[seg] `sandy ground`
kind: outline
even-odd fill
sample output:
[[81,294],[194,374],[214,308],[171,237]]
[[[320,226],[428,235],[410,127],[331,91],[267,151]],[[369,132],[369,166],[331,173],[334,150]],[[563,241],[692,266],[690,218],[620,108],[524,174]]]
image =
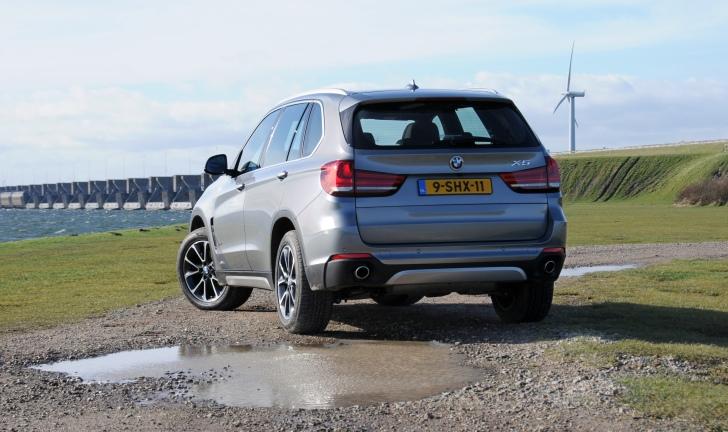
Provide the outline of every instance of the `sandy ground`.
[[[145,304],[75,323],[47,329],[0,333],[0,430],[332,430],[699,430],[702,426],[678,420],[647,418],[620,403],[621,388],[613,379],[626,371],[615,368],[602,370],[573,364],[564,365],[546,352],[548,348],[581,335],[560,328],[558,305],[544,323],[512,326],[500,323],[486,296],[470,297],[455,295],[427,299],[409,308],[386,308],[364,300],[337,305],[326,332],[318,336],[293,336],[281,330],[266,292],[256,292],[247,303],[235,312],[201,312],[180,298]],[[211,402],[195,402],[171,396],[148,403],[142,401],[173,390],[177,384],[170,379],[144,380],[127,384],[84,384],[73,378],[27,369],[29,365],[66,359],[75,359],[127,349],[159,347],[176,345],[237,344],[263,345],[280,342],[300,344],[332,342],[338,339],[413,341],[437,341],[449,343],[467,364],[483,371],[479,380],[461,389],[418,400],[320,410],[224,407]],[[678,258],[728,258],[728,242],[715,243],[571,247],[567,266],[633,263],[648,264]]]

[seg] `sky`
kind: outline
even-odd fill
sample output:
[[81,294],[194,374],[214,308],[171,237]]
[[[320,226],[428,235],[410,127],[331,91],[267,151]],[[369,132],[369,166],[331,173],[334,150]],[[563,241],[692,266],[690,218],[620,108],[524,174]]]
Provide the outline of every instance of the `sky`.
[[728,138],[728,1],[577,1],[474,1],[468,0],[428,1],[224,1],[3,1],[0,9],[0,185],[198,173],[209,155],[219,153],[236,154],[265,111],[287,96],[318,87],[371,88],[402,88],[414,78],[422,88],[492,88],[514,100],[550,152],[568,149],[568,105],[552,113],[565,88],[571,42],[575,41],[572,90],[586,90],[586,97],[576,100],[578,149],[592,149]]

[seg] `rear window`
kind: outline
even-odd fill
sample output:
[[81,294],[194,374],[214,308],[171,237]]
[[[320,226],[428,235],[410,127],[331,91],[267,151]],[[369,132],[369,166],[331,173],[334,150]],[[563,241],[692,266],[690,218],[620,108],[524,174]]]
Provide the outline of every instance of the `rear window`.
[[419,101],[415,102],[368,104],[358,109],[354,117],[354,146],[358,148],[380,148],[384,149],[411,148],[491,147],[505,148],[522,147],[538,147],[539,143],[521,115],[509,104],[495,102],[451,101]]

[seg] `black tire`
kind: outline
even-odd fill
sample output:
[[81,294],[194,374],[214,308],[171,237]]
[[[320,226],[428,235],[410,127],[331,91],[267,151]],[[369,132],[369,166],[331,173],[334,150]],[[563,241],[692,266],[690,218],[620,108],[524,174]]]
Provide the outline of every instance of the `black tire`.
[[[203,310],[234,310],[246,302],[252,293],[252,288],[221,286],[215,276],[208,240],[206,235],[205,228],[199,228],[189,233],[182,242],[177,255],[177,273],[181,289],[186,298],[196,307]],[[199,273],[186,277],[188,273],[194,271],[199,265]],[[191,287],[200,283],[204,286],[193,291]],[[185,259],[188,255],[193,257],[191,262]],[[202,270],[206,265],[208,269],[202,276]],[[208,297],[202,294],[213,293]],[[190,249],[195,248],[196,254]],[[199,262],[196,257],[200,258]],[[203,279],[203,282],[198,282]]]
[[509,288],[507,292],[498,294],[492,294],[491,297],[494,308],[497,314],[502,321],[508,323],[535,322],[543,320],[548,314],[552,303],[554,282],[527,282]]
[[[333,305],[333,298],[331,293],[326,291],[312,291],[307,279],[302,254],[302,250],[295,231],[289,231],[283,237],[279,245],[273,264],[275,305],[279,319],[284,329],[291,333],[298,334],[318,333],[324,330],[328,324],[331,316]],[[281,259],[285,263],[285,258],[290,251],[292,255],[290,261],[296,267],[288,267],[288,274],[293,273],[293,277],[286,277],[285,264],[281,267]],[[292,281],[294,288],[289,288]],[[293,299],[292,304],[289,299]]]
[[424,297],[420,295],[411,295],[401,294],[397,295],[391,294],[372,294],[371,297],[377,304],[384,306],[389,306],[400,307],[409,306],[414,304],[421,300]]

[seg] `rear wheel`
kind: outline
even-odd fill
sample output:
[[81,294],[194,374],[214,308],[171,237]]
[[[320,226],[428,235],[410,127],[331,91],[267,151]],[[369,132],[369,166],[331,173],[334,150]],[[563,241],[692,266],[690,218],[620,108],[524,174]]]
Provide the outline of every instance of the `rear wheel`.
[[208,310],[233,310],[245,303],[252,293],[252,288],[245,288],[222,286],[216,276],[214,262],[204,228],[200,228],[193,231],[184,239],[178,252],[177,263],[178,277],[182,291],[188,300],[199,309]]
[[491,295],[492,303],[497,314],[502,321],[509,323],[532,322],[537,322],[542,320],[547,316],[551,306],[553,297],[553,282],[527,282],[512,287],[506,292]]
[[403,294],[399,295],[387,294],[372,294],[371,297],[377,304],[385,306],[393,306],[397,307],[408,306],[412,305],[416,303],[424,297],[420,295],[409,295]]
[[283,236],[276,255],[274,274],[276,302],[279,319],[284,328],[289,332],[299,334],[314,333],[323,331],[329,323],[333,305],[333,299],[330,292],[322,291],[312,291],[306,277],[300,245],[295,231],[289,231]]

